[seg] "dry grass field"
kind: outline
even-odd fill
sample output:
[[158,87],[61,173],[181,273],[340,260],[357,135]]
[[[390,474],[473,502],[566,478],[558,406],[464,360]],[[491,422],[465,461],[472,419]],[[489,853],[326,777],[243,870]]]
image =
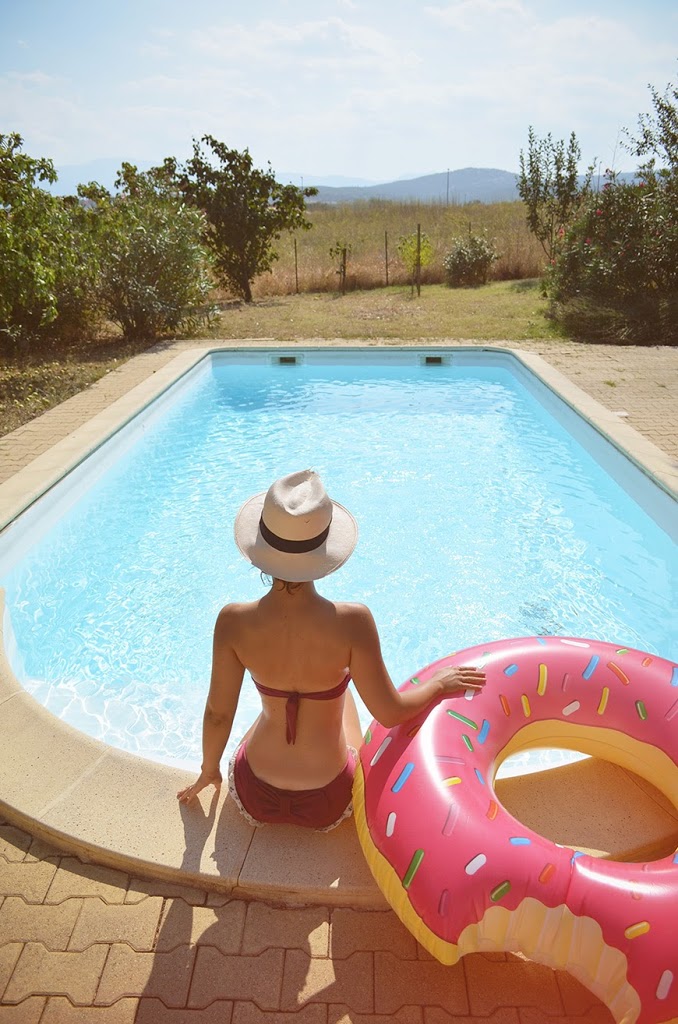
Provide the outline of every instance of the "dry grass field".
[[[386,284],[386,259],[388,255],[388,284],[407,284],[407,273],[397,256],[397,245],[399,237],[416,232],[418,224],[431,241],[435,255],[433,263],[422,271],[422,283],[442,283],[445,279],[442,261],[455,238],[484,233],[495,244],[499,257],[491,271],[492,281],[540,277],[544,266],[544,255],[538,243],[528,231],[523,202],[510,203],[450,205],[426,203],[398,203],[374,200],[338,205],[311,204],[306,208],[313,229],[281,237],[277,246],[280,257],[270,274],[262,275],[255,284],[254,295],[259,297],[311,291],[318,292],[338,290],[337,263],[329,256],[329,250],[339,242],[351,245],[347,266],[347,290],[380,288]],[[297,272],[295,276],[295,238],[297,249]]]

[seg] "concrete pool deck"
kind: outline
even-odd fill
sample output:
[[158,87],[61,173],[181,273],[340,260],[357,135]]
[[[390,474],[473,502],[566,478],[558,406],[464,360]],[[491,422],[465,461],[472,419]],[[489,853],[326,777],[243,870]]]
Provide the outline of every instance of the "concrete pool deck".
[[[438,964],[420,949],[385,905],[367,870],[351,822],[326,837],[290,829],[252,830],[222,796],[190,811],[178,808],[173,796],[186,774],[113,751],[62,724],[33,702],[4,666],[0,666],[3,754],[0,770],[0,839],[0,1022],[119,1021],[286,1021],[292,1013],[302,1022],[402,1020],[429,1024],[485,1018],[500,1024],[538,1024],[547,1019],[611,1020],[607,1011],[572,978],[503,954],[474,954],[452,969]],[[678,485],[678,349],[622,349],[554,343],[523,344],[565,373],[559,384],[572,402],[586,401],[572,379],[595,396],[586,413],[671,489]],[[138,386],[148,396],[165,386],[170,362],[179,356],[189,366],[205,343],[164,345],[127,363],[78,396],[0,440],[0,456],[5,482],[0,489],[0,519],[6,521],[40,494],[55,472],[79,459],[83,443],[96,447],[98,436],[127,416],[125,395]],[[621,849],[645,856],[676,839],[678,815],[659,795],[628,778],[620,791],[616,776],[604,790],[621,793],[627,811]],[[591,849],[615,853],[614,815],[588,839]],[[502,799],[523,821],[536,796],[517,793]],[[306,909],[277,908],[264,903],[305,902]]]

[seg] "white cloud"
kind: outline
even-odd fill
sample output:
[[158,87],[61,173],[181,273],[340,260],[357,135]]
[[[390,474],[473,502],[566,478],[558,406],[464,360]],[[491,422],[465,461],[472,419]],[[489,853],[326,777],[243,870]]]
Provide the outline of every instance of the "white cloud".
[[28,72],[22,72],[10,71],[6,72],[4,76],[9,83],[21,87],[25,86],[28,87],[35,86],[40,87],[51,86],[55,86],[60,83],[64,79],[49,75],[44,72],[39,70]]
[[500,16],[507,16],[522,21],[528,18],[528,13],[524,4],[518,0],[456,0],[458,1],[443,7],[426,5],[423,9],[425,14],[447,27],[465,31],[470,31],[480,23],[487,23],[492,24],[492,20]]
[[418,59],[412,50],[400,41],[377,29],[349,22],[338,17],[288,24],[266,20],[251,27],[243,25],[216,26],[194,32],[189,39],[189,47],[195,52],[221,59],[231,68],[240,68],[243,74],[252,74],[254,68],[261,69],[264,74],[287,71],[293,75],[308,70],[316,70],[324,65],[330,70],[371,72],[390,75],[417,64]]
[[[228,4],[212,23],[182,7],[181,20],[169,13],[163,25],[138,32],[123,55],[103,45],[94,72],[66,36],[39,70],[16,63],[17,70],[0,78],[0,123],[20,132],[36,155],[49,155],[58,163],[76,163],[100,157],[155,161],[172,152],[181,159],[189,154],[192,137],[210,133],[239,149],[248,147],[260,166],[270,160],[275,168],[297,167],[306,174],[343,173],[385,180],[419,164],[422,171],[469,165],[515,168],[530,123],[538,133],[564,137],[574,130],[582,143],[585,161],[597,155],[607,162],[622,125],[633,127],[638,113],[649,108],[648,81],[661,89],[676,70],[669,32],[659,33],[643,15],[624,15],[608,0],[590,8],[575,0],[568,6],[537,4],[536,0],[438,0],[413,12],[411,5],[387,0],[356,6],[354,0],[339,0],[325,9],[312,7],[309,0],[269,3],[258,2],[229,22]],[[37,54],[37,37],[23,33]]]
[[144,58],[157,59],[162,60],[169,59],[175,56],[173,52],[168,46],[149,42],[139,46],[137,51],[139,55]]

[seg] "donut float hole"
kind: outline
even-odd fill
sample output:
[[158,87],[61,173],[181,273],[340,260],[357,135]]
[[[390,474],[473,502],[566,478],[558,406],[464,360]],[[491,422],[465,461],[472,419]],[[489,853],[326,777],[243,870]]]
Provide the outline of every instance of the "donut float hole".
[[669,856],[678,846],[678,812],[670,800],[653,785],[633,772],[600,758],[588,758],[541,772],[495,779],[495,790],[502,805],[515,819],[536,833],[560,845],[574,848],[598,857],[627,862],[646,862]]

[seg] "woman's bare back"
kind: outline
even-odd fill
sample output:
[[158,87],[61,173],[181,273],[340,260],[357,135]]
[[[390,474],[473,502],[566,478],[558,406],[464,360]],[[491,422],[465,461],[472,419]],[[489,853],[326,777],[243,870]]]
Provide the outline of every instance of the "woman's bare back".
[[324,786],[342,770],[345,764],[347,744],[360,745],[360,727],[354,701],[349,693],[327,700],[303,699],[303,693],[332,691],[349,673],[351,641],[347,612],[350,606],[334,603],[321,597],[313,587],[304,587],[295,592],[281,591],[275,587],[259,601],[230,607],[237,623],[234,649],[239,659],[258,683],[265,687],[300,694],[295,742],[288,745],[286,737],[286,698],[262,695],[262,712],[247,735],[247,756],[253,771],[261,779],[282,788],[305,789]]

